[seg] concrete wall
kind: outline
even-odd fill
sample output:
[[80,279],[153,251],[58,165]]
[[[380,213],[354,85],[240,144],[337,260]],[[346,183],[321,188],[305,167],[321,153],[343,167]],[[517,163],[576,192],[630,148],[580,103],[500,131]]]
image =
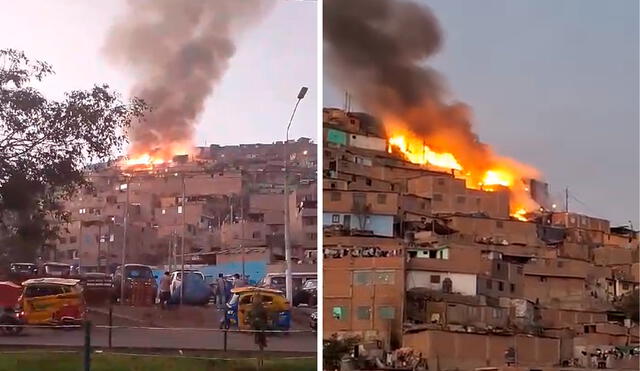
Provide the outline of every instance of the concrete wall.
[[509,214],[509,195],[507,190],[498,190],[494,192],[488,192],[472,189],[467,189],[464,180],[458,179],[443,174],[441,175],[427,175],[407,180],[407,192],[432,199],[432,209],[434,213],[451,213],[455,212],[470,213],[483,211],[496,218],[508,218]]
[[[417,287],[422,287],[437,290],[442,290],[442,283],[446,277],[452,280],[452,292],[464,295],[477,295],[477,276],[473,274],[466,274],[449,272],[429,271],[421,271],[409,270],[407,273],[406,284],[407,282],[406,290]],[[439,276],[439,283],[431,283],[431,276]]]
[[[394,217],[390,215],[369,215],[365,216],[348,213],[343,213],[325,212],[323,215],[323,226],[327,226],[339,224],[344,225],[345,216],[350,216],[350,222],[348,228],[351,230],[360,230],[364,224],[364,230],[372,231],[375,236],[392,237],[394,236],[393,227]],[[338,215],[339,222],[334,222],[334,215]],[[361,218],[366,218],[361,225]]]
[[[375,337],[388,343],[390,334],[400,340],[404,297],[404,258],[402,254],[390,257],[361,257],[325,258],[323,263],[324,275],[324,296],[323,311],[324,315],[323,336],[327,338],[335,333],[355,333]],[[396,250],[401,248],[400,241],[386,238],[356,237],[326,237],[324,242],[325,246],[340,246],[346,249],[371,246],[377,246],[384,250]],[[395,312],[395,318],[391,320],[380,318],[381,307],[392,307]],[[343,307],[346,315],[341,320],[333,317],[333,307]],[[370,315],[368,319],[359,316],[358,307],[370,307]]]
[[355,134],[348,134],[348,144],[353,147],[376,151],[385,152],[387,148],[387,144],[385,139],[376,137],[359,135]]
[[524,280],[524,297],[534,302],[538,300],[542,303],[548,303],[554,300],[561,300],[571,298],[579,298],[584,296],[585,292],[585,280],[581,278],[555,277],[529,275],[525,275]]
[[510,243],[525,244],[531,246],[539,246],[539,241],[537,235],[537,228],[535,223],[524,222],[512,220],[493,219],[461,216],[453,216],[449,218],[448,226],[459,231],[460,234],[476,237],[495,237],[507,240]]
[[354,212],[355,200],[359,197],[364,197],[364,202],[369,208],[369,213],[373,214],[396,215],[398,211],[399,201],[399,197],[397,193],[393,192],[360,192],[332,190],[325,193],[323,199],[324,211],[329,212],[337,212],[350,213]]
[[449,332],[433,330],[414,333],[408,333],[403,336],[403,346],[411,347],[422,353],[428,362],[429,369],[458,369],[469,370],[477,367],[498,366],[504,366],[505,362],[504,352],[510,347],[515,348],[519,366],[550,366],[558,364],[560,359],[558,339],[517,336],[496,336]]

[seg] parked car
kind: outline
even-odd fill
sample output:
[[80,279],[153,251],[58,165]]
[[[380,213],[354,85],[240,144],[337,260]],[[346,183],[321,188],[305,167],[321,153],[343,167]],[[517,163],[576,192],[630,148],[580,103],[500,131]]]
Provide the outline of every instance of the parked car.
[[[286,290],[286,279],[284,273],[268,273],[260,282],[258,285],[260,287],[268,288],[285,292]],[[298,291],[300,291],[306,281],[314,279],[317,280],[317,272],[293,272],[292,275],[293,292],[294,296]]]
[[68,264],[61,263],[55,262],[48,262],[43,264],[40,268],[38,272],[39,276],[50,277],[58,277],[67,278],[71,276],[72,267]]
[[302,304],[305,304],[309,306],[315,306],[317,303],[317,279],[308,279],[304,284],[298,292],[294,294],[292,302],[293,306],[298,306]]
[[[155,302],[158,287],[151,267],[147,265],[137,264],[126,264],[124,268],[126,284],[124,290],[125,299],[130,298],[134,284],[143,285],[150,288],[149,293],[150,298],[148,298],[151,302]],[[118,267],[113,275],[113,288],[112,299],[114,302],[120,300],[122,280],[122,267]]]
[[37,266],[32,263],[11,263],[9,269],[9,276],[12,281],[19,283],[25,280],[36,276],[37,272]]
[[[182,280],[182,276],[181,271],[175,271],[171,273],[170,278],[171,285],[170,287],[170,291],[172,295],[177,288],[179,288],[180,281]],[[199,271],[193,270],[189,270],[185,269],[184,272],[185,276],[194,275],[203,280],[205,280],[205,277],[203,273]]]

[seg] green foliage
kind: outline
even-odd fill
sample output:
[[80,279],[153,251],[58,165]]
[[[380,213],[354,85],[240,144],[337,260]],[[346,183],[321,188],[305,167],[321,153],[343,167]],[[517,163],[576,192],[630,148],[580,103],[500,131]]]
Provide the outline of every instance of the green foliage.
[[360,337],[350,337],[338,338],[336,334],[334,334],[328,339],[324,341],[323,348],[323,359],[324,369],[329,370],[339,369],[341,360],[344,356],[349,354],[353,351],[354,347],[360,343]]
[[[223,370],[238,371],[252,371],[256,369],[256,361],[247,359],[239,360],[210,360],[160,356],[152,357],[143,357],[103,354],[93,354],[92,359],[91,370],[98,371],[166,371],[170,370],[193,371]],[[0,371],[18,370],[25,371],[47,370],[52,371],[75,371],[81,369],[82,359],[77,353],[65,354],[58,354],[42,352],[4,354],[0,355]],[[261,369],[265,371],[294,370],[316,370],[316,363],[315,359],[303,360],[274,360],[264,360],[264,365]]]
[[21,52],[10,49],[0,50],[0,228],[0,236],[6,240],[0,242],[4,246],[20,244],[36,247],[57,234],[54,221],[66,221],[66,216],[59,204],[60,198],[69,197],[81,187],[89,186],[84,178],[84,171],[88,165],[99,162],[109,162],[126,141],[126,133],[132,121],[140,118],[145,110],[145,104],[137,99],[124,103],[119,96],[106,85],[95,86],[88,90],[79,90],[68,92],[61,101],[47,98],[34,87],[44,78],[53,73],[52,67],[44,62],[30,60]]
[[[269,315],[261,300],[261,295],[255,295],[254,300],[248,313],[248,318],[251,328],[251,329],[260,331],[269,330]],[[263,332],[256,332],[254,335],[254,340],[256,345],[262,350],[267,347],[267,335]]]

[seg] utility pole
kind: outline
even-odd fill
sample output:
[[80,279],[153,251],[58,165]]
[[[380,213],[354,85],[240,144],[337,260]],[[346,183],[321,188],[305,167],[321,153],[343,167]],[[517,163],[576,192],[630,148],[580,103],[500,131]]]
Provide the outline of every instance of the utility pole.
[[244,196],[242,196],[240,201],[241,203],[241,211],[240,209],[241,215],[241,239],[240,243],[242,258],[242,279],[244,279],[245,275],[245,248],[244,244],[245,238],[245,230],[244,209]]
[[180,277],[181,275],[180,296],[180,304],[183,305],[183,300],[185,280],[185,275],[184,271],[185,267],[185,252],[186,218],[186,201],[185,197],[186,195],[185,178],[183,173],[182,175],[182,202],[181,200],[182,208],[182,230],[181,253],[181,270]]
[[131,177],[127,176],[126,189],[126,201],[124,213],[123,238],[123,242],[121,262],[121,284],[120,301],[121,305],[124,305],[125,297],[125,289],[126,277],[125,266],[126,260],[127,240],[129,208],[130,192],[130,178]]
[[307,87],[302,87],[299,92],[296,103],[288,124],[286,131],[286,139],[284,145],[284,197],[285,201],[284,206],[285,228],[285,253],[286,269],[285,276],[286,298],[291,302],[293,298],[292,273],[292,256],[289,232],[289,192],[288,185],[289,181],[288,174],[288,167],[289,157],[288,148],[289,132],[295,113],[300,102],[304,97],[308,89]]
[[569,211],[569,192],[568,188],[569,187],[565,188],[565,212],[568,213]]
[[101,253],[101,244],[103,237],[102,233],[101,235],[102,227],[102,221],[100,221],[98,225],[98,237],[97,256],[97,271],[100,272],[101,264],[100,260],[102,259],[100,257]]

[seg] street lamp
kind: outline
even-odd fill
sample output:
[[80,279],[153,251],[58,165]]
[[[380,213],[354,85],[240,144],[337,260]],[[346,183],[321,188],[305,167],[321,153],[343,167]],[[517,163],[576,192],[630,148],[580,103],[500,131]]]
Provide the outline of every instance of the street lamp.
[[123,239],[121,263],[121,277],[120,298],[120,302],[123,306],[125,302],[125,293],[126,273],[125,271],[126,255],[128,232],[129,203],[130,201],[130,176],[126,175],[126,200],[124,213],[123,224]]
[[300,102],[304,97],[308,91],[308,87],[302,87],[299,92],[297,97],[297,101],[294,107],[293,111],[286,129],[286,139],[284,145],[284,168],[285,172],[284,187],[284,194],[285,202],[284,206],[285,218],[285,256],[286,266],[285,277],[286,297],[291,302],[293,298],[292,275],[291,248],[289,232],[289,198],[288,181],[289,183],[288,174],[288,161],[289,155],[287,146],[289,138],[289,131],[298,106]]

